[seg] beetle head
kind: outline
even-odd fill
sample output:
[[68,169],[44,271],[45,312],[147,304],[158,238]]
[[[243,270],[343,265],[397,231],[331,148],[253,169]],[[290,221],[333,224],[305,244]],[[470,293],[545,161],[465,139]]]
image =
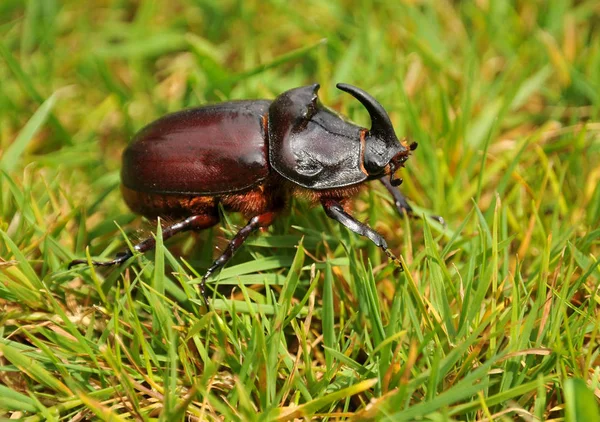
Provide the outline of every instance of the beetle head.
[[361,102],[368,112],[371,119],[371,127],[366,134],[365,139],[364,161],[363,163],[365,168],[370,177],[380,177],[389,172],[390,176],[390,180],[393,185],[399,185],[403,180],[394,178],[395,171],[406,161],[411,151],[415,149],[418,144],[414,143],[407,147],[402,144],[396,136],[393,126],[387,113],[380,103],[367,93],[359,88],[348,84],[338,83],[337,88],[350,94]]

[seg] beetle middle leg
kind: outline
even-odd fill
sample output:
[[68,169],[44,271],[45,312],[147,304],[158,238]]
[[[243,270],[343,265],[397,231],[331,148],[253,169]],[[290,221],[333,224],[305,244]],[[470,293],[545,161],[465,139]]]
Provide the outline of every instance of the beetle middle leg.
[[208,300],[205,288],[207,279],[215,272],[222,268],[233,256],[237,250],[241,247],[244,242],[249,236],[251,234],[260,228],[264,228],[270,226],[274,220],[277,213],[272,211],[263,213],[251,218],[247,224],[237,232],[224,251],[213,263],[208,269],[202,279],[200,284],[200,288],[207,310],[209,307]]
[[[392,185],[388,176],[385,176],[379,179],[380,181],[386,188],[392,196],[394,200],[394,204],[398,212],[402,215],[406,214],[408,216],[412,218],[419,218],[418,214],[415,214],[412,208],[405,197],[396,186]],[[439,223],[445,226],[445,221],[443,217],[433,215],[429,217]]]
[[[214,225],[218,222],[218,216],[206,214],[191,216],[167,227],[162,230],[162,236],[164,241],[178,233],[190,230],[200,230],[208,228]],[[102,262],[98,261],[92,261],[93,266],[110,266],[122,264],[134,255],[131,249],[118,254],[114,260]],[[135,245],[133,248],[135,252],[143,253],[154,248],[156,245],[155,237],[151,236]],[[86,264],[89,262],[84,259],[78,259],[70,262],[68,268],[81,264]]]
[[402,266],[398,258],[390,251],[384,238],[376,231],[365,224],[360,222],[345,211],[342,206],[337,200],[329,199],[323,199],[321,202],[327,216],[337,221],[355,233],[366,237],[383,250],[389,258],[398,264],[402,269]]

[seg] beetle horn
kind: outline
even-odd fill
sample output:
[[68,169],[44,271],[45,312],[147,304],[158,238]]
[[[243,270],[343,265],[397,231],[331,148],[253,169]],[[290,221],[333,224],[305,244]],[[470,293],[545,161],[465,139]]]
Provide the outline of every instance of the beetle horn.
[[343,83],[337,83],[337,88],[350,94],[362,103],[369,113],[371,120],[371,129],[369,130],[370,134],[386,140],[386,143],[394,144],[398,142],[390,119],[383,106],[368,93],[357,87]]

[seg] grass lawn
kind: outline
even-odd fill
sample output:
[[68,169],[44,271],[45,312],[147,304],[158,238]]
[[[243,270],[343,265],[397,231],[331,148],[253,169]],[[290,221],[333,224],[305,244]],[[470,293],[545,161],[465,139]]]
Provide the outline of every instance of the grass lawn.
[[[597,0],[507,1],[267,1],[1,0],[0,5],[0,417],[31,421],[134,420],[289,420],[316,419],[467,421],[600,421],[600,265],[600,7]],[[353,202],[355,216],[380,231],[408,269],[401,274],[379,249],[300,200],[266,232],[251,238],[222,272],[210,280],[210,292],[219,283],[211,313],[203,312],[197,283],[218,252],[245,221],[237,214],[227,214],[215,229],[175,237],[118,268],[66,267],[75,258],[109,259],[132,242],[157,232],[157,225],[134,215],[126,208],[119,191],[120,154],[138,128],[169,112],[228,99],[273,98],[287,89],[319,81],[322,102],[368,128],[368,113],[354,98],[335,89],[335,82],[347,82],[369,91],[388,111],[398,134],[420,143],[404,169],[402,189],[420,215],[442,214],[448,224],[400,217],[382,185],[368,184]]]

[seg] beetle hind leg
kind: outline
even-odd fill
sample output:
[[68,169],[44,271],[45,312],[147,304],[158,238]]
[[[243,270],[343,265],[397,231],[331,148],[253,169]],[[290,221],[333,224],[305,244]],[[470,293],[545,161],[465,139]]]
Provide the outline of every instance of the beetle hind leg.
[[[218,216],[214,215],[203,215],[191,216],[167,227],[162,230],[163,241],[181,232],[192,230],[201,230],[215,225],[218,221]],[[92,265],[97,266],[109,266],[120,265],[135,255],[133,251],[128,250],[118,254],[113,260],[104,262],[98,261],[92,261]],[[156,246],[156,239],[152,236],[140,242],[133,247],[134,252],[143,253],[152,249]],[[73,266],[88,263],[88,261],[83,259],[72,260],[68,265],[68,269],[71,269]]]

